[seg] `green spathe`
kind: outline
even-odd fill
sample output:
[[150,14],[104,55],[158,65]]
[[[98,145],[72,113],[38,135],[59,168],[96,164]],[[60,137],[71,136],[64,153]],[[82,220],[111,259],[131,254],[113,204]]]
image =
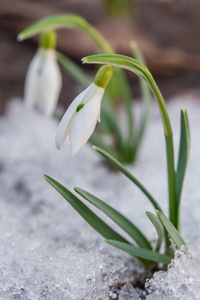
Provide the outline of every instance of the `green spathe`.
[[94,79],[94,82],[97,86],[105,89],[111,78],[113,73],[112,67],[109,65],[105,65],[101,67],[98,71]]
[[52,31],[47,31],[42,33],[40,37],[39,44],[42,48],[47,49],[55,49],[56,45],[57,37],[55,31],[51,30]]

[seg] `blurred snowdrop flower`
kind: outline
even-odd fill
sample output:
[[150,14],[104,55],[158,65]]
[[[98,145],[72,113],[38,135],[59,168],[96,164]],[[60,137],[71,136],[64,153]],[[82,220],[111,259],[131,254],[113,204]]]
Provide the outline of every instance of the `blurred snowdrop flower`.
[[46,116],[51,116],[54,112],[57,104],[62,84],[62,80],[61,73],[56,60],[55,44],[56,42],[56,35],[54,31],[50,31],[42,34],[40,41],[40,46],[32,60],[29,66],[26,77],[24,94],[25,106],[28,108],[38,107]]
[[95,128],[97,121],[100,122],[100,118],[101,102],[105,89],[112,75],[112,70],[111,66],[105,65],[99,69],[92,84],[74,99],[74,100],[68,108],[63,117],[58,127],[56,137],[56,147],[60,149],[69,134],[70,146],[70,155],[73,156],[83,147],[92,134]]

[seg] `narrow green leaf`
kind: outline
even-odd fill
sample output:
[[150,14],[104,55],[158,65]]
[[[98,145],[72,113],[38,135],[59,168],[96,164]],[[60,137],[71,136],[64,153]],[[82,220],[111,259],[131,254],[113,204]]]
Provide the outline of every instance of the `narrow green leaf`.
[[178,210],[179,210],[181,195],[184,179],[189,155],[190,147],[190,132],[189,123],[188,119],[187,112],[183,107],[181,110],[181,129],[180,138],[179,151],[177,168],[176,175],[176,190]]
[[62,185],[58,182],[52,178],[44,174],[44,178],[62,195],[68,202],[85,220],[99,233],[104,237],[110,239],[115,239],[121,241],[125,243],[129,243],[123,237],[116,232],[103,221],[93,212],[81,201],[72,193]]
[[161,211],[157,210],[156,211],[157,215],[160,220],[167,231],[173,240],[176,245],[179,249],[180,249],[182,245],[187,246],[185,242],[179,233],[174,226],[170,221]]
[[109,205],[104,202],[91,194],[79,188],[75,188],[76,193],[77,192],[83,197],[91,203],[101,210],[117,224],[126,232],[130,235],[137,244],[141,247],[149,249],[152,249],[151,245],[144,235],[142,233],[136,226],[120,213]]
[[108,240],[107,238],[106,242],[111,245],[115,247],[136,257],[148,260],[148,261],[157,262],[163,263],[168,265],[171,261],[171,257],[170,257],[166,255],[155,252],[151,250],[136,247],[133,245],[128,244],[114,240]]
[[152,213],[147,211],[146,214],[147,216],[150,220],[154,226],[156,230],[158,235],[158,239],[155,249],[156,252],[159,252],[160,248],[164,235],[164,230],[163,226],[158,217],[157,217]]
[[108,153],[99,147],[93,146],[94,150],[95,150],[98,152],[108,161],[115,167],[119,170],[135,184],[148,198],[154,207],[159,210],[162,211],[159,205],[153,197],[141,183],[125,168],[118,160],[113,157]]
[[171,136],[166,136],[165,134],[166,153],[167,155],[167,165],[168,185],[169,213],[169,218],[172,223],[176,228],[177,225],[177,209],[176,190],[176,180],[174,164],[174,153],[173,138],[172,134]]

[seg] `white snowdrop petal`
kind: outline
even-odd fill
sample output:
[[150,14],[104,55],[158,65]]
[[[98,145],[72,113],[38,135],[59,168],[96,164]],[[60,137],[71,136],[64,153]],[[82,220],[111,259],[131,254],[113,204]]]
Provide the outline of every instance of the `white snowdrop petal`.
[[55,53],[53,50],[46,50],[43,65],[41,77],[41,87],[43,107],[43,111],[47,116],[51,116],[55,110],[58,101],[62,83],[62,79],[60,70],[57,63]]
[[83,98],[81,102],[84,104],[88,103],[95,95],[96,97],[96,95],[98,88],[96,84],[94,84],[94,82],[89,86],[89,90],[88,88],[87,92]]
[[90,88],[90,85],[89,87],[76,97],[70,105],[64,115],[59,124],[56,135],[56,141],[55,139],[57,149],[61,149],[62,146],[69,132],[70,125],[69,122],[73,115],[76,110],[77,107],[80,103]]
[[38,97],[42,96],[40,94],[40,76],[39,72],[42,64],[42,51],[40,48],[36,53],[29,65],[27,72],[25,81],[24,94],[24,102],[26,107],[28,108],[32,108],[35,104],[38,98]]
[[99,114],[101,105],[101,101],[102,97],[101,93],[97,93],[89,102],[85,104],[83,108],[75,115],[72,121],[69,135],[70,139],[70,152],[71,156],[74,156],[84,145],[90,137],[92,134],[95,128]]
[[[82,101],[82,103],[86,104],[87,103],[94,97],[97,99],[103,100],[102,99],[105,89],[102,88],[97,86],[95,83],[92,83],[90,87],[90,89],[87,94]],[[101,122],[100,119],[100,110],[99,113],[97,120],[100,122]]]

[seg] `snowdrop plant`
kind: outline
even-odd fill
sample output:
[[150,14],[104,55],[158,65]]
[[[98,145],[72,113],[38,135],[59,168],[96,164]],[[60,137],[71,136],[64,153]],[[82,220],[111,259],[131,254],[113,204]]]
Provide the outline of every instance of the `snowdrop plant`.
[[[110,148],[106,151],[105,146],[98,135],[97,142],[101,141],[104,149],[101,149],[98,144],[93,148],[98,152],[110,163],[119,170],[137,186],[147,197],[155,209],[156,215],[146,211],[147,216],[154,226],[158,235],[158,239],[156,245],[152,244],[145,235],[133,222],[129,220],[118,211],[107,204],[95,196],[79,188],[75,188],[76,192],[103,212],[122,228],[130,237],[130,239],[124,237],[109,226],[90,209],[74,194],[55,180],[45,174],[46,180],[61,194],[90,225],[105,238],[107,243],[129,253],[134,256],[138,257],[146,267],[155,267],[155,263],[161,263],[168,266],[175,252],[172,247],[173,242],[177,248],[186,245],[180,234],[180,207],[182,190],[189,152],[190,140],[189,126],[186,109],[181,109],[181,128],[179,152],[177,166],[175,167],[173,139],[173,134],[170,120],[163,97],[151,74],[142,62],[126,56],[113,54],[113,50],[101,34],[80,17],[75,15],[65,14],[48,17],[40,21],[23,31],[18,37],[19,41],[39,33],[61,27],[67,27],[71,26],[82,30],[91,36],[105,54],[89,56],[83,59],[83,63],[87,63],[104,64],[105,66],[99,70],[93,84],[88,87],[84,92],[75,99],[67,111],[60,123],[56,139],[56,144],[59,149],[69,134],[71,146],[71,155],[75,155],[85,143],[90,136],[95,127],[97,120],[99,120],[101,101],[105,88],[111,76],[111,69],[110,64],[114,69],[114,78],[112,87],[108,85],[107,89],[114,95],[116,88],[124,99],[128,123],[127,130],[128,134],[124,143],[117,119],[113,114],[112,106],[107,105],[107,115],[102,114],[102,124],[106,123],[110,133],[117,133],[118,141],[116,145],[121,161],[131,162],[135,159],[139,142],[143,134],[148,114],[149,100],[145,102],[143,119],[139,135],[133,132],[133,125],[132,106],[129,87],[121,69],[126,69],[138,75],[141,81],[142,90],[147,94],[147,87],[151,90],[156,100],[159,107],[163,125],[166,147],[167,168],[168,178],[169,212],[169,219],[165,216],[159,203],[143,184],[129,172],[117,158],[113,156]],[[131,47],[136,57],[141,61],[141,56],[135,44],[132,44]],[[59,54],[58,59],[64,65],[68,65],[65,57]],[[161,251],[163,242],[165,245],[165,250]],[[105,99],[105,103],[109,104],[109,100]],[[77,77],[81,73],[75,72]]]
[[[125,75],[122,69],[114,67],[112,79],[110,81],[105,96],[105,100],[102,104],[102,111],[101,116],[102,120],[100,130],[94,132],[90,139],[91,142],[107,151],[122,162],[129,163],[134,162],[137,158],[140,147],[145,131],[149,114],[150,93],[148,86],[149,85],[141,84],[141,89],[143,102],[141,122],[135,127],[134,115],[132,111],[133,101],[129,85]],[[104,37],[82,17],[72,14],[59,14],[41,20],[21,32],[18,36],[19,41],[29,38],[39,33],[43,33],[50,30],[73,27],[82,31],[92,38],[102,53],[114,53],[114,50]],[[79,83],[85,88],[87,88],[91,81],[87,74],[79,67],[68,58],[62,54],[57,52],[57,60],[66,71]],[[119,100],[120,99],[127,116],[126,133],[125,135],[120,125],[119,117],[117,109]],[[141,54],[134,46],[133,48],[133,53],[138,60],[142,59]],[[34,85],[32,82],[32,94],[34,93],[33,89]],[[33,77],[29,82],[33,81]],[[107,138],[109,135],[110,139]]]
[[51,116],[54,112],[58,101],[62,83],[62,79],[60,70],[57,61],[55,49],[56,39],[56,35],[54,31],[47,31],[42,34],[40,38],[39,47],[29,66],[26,76],[25,82],[24,95],[25,106],[29,109],[35,107],[39,108],[46,116]]
[[112,75],[112,68],[109,66],[104,66],[99,69],[96,75],[92,84],[85,90],[81,94],[76,97],[67,110],[62,119],[58,127],[56,138],[56,148],[60,149],[68,135],[70,140],[70,150],[71,156],[74,156],[83,146],[88,140],[92,134],[95,128],[97,121],[101,122],[100,121],[100,117],[101,103],[104,92],[107,85]]
[[[145,213],[155,228],[158,235],[157,244],[153,245],[144,234],[133,222],[129,220],[118,211],[100,199],[84,190],[76,187],[75,191],[86,200],[102,211],[117,224],[130,236],[130,240],[124,237],[109,226],[90,209],[74,194],[54,179],[46,175],[45,178],[70,204],[94,229],[104,237],[107,243],[128,253],[139,258],[144,265],[149,268],[155,268],[155,263],[159,264],[168,265],[173,257],[176,248],[180,249],[183,245],[187,249],[186,243],[180,234],[180,205],[183,183],[189,154],[190,140],[189,124],[186,109],[181,109],[181,126],[178,163],[175,169],[174,157],[173,134],[170,120],[163,97],[150,72],[143,64],[127,56],[112,54],[90,56],[83,59],[83,63],[93,63],[113,65],[130,70],[146,81],[153,93],[159,107],[163,125],[166,144],[166,155],[168,175],[169,213],[169,218],[166,217],[161,208],[158,201],[153,196],[137,178],[132,174],[116,159],[106,151],[94,145],[94,149],[129,179],[144,193],[155,209],[156,214],[149,212]],[[162,244],[166,245],[163,250]]]

